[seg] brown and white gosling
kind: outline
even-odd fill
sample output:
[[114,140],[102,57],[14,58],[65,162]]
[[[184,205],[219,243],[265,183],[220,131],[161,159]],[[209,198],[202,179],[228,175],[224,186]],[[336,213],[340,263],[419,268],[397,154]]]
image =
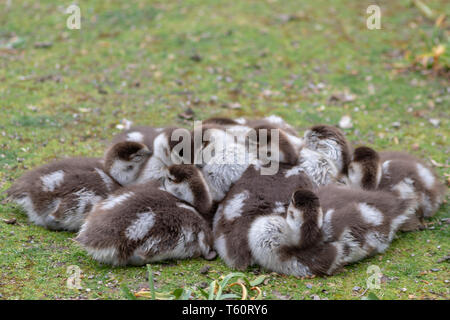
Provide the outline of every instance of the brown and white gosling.
[[263,163],[270,161],[288,164],[297,166],[295,170],[302,171],[311,177],[318,186],[324,185],[339,179],[342,174],[346,174],[347,165],[349,160],[350,150],[349,144],[340,130],[334,127],[326,125],[321,125],[315,126],[306,131],[304,138],[298,137],[296,131],[281,118],[276,116],[272,116],[262,119],[257,119],[253,120],[245,119],[213,118],[205,120],[203,123],[207,125],[215,124],[223,127],[228,130],[235,128],[245,127],[247,130],[242,130],[232,129],[237,132],[244,134],[250,143],[256,145],[256,153]]
[[[224,198],[232,185],[241,178],[242,175],[250,165],[259,163],[255,153],[249,151],[244,142],[244,139],[239,139],[239,137],[246,137],[230,133],[222,126],[215,124],[206,124],[202,126],[201,135],[204,141],[199,148],[194,151],[197,159],[201,160],[199,164],[205,179],[211,191],[213,200],[219,202]],[[194,130],[191,135],[195,138],[200,133]]]
[[[123,185],[137,184],[144,183],[154,180],[160,180],[164,178],[167,173],[167,169],[170,165],[185,163],[181,151],[174,152],[174,148],[185,138],[191,135],[187,129],[173,127],[165,128],[156,128],[140,126],[132,128],[117,135],[113,140],[113,145],[125,142],[137,142],[146,145],[150,153],[140,171],[133,175],[133,178],[126,181]],[[175,132],[181,132],[183,136],[177,136]],[[118,167],[122,167],[122,163],[117,163]]]
[[297,172],[288,176],[287,175],[292,166],[281,163],[278,172],[273,175],[261,175],[261,169],[255,166],[251,166],[247,169],[239,180],[233,185],[225,198],[220,204],[214,217],[213,230],[215,241],[215,248],[219,255],[229,267],[243,270],[255,262],[249,242],[249,230],[254,221],[260,217],[273,215],[278,216],[285,214],[292,192],[298,188],[305,188],[312,189],[313,186],[308,177],[302,172]]
[[[97,204],[89,214],[76,239],[87,252],[96,260],[100,262],[117,266],[122,265],[139,265],[169,259],[182,259],[199,256],[212,260],[216,255],[212,248],[213,242],[212,232],[208,223],[202,215],[207,215],[212,205],[208,189],[198,169],[192,165],[177,165],[169,168],[169,178],[164,183],[164,187],[155,181],[143,184],[130,186],[120,189],[105,200]],[[181,195],[183,199],[176,198]]]
[[338,128],[327,125],[316,125],[306,131],[300,143],[293,142],[289,139],[280,138],[279,148],[282,154],[286,158],[291,160],[287,162],[295,165],[290,172],[304,172],[318,186],[323,186],[331,183],[340,182],[346,176],[351,153],[349,144],[343,133]]
[[27,172],[15,182],[7,191],[8,198],[23,208],[28,216],[30,221],[40,226],[55,230],[78,231],[86,215],[96,203],[102,200],[119,188],[123,184],[135,178],[143,164],[149,156],[149,151],[144,145],[134,142],[123,142],[115,145],[106,152],[104,159],[96,158],[71,158],[59,160],[39,167]]
[[[302,145],[302,140],[298,135],[295,129],[279,116],[273,115],[260,119],[252,119],[240,118],[234,119],[222,117],[212,118],[203,121],[203,124],[208,125],[218,125],[222,126],[224,130],[228,130],[230,133],[238,135],[247,136],[258,141],[259,142],[260,129],[266,129],[268,132],[268,137],[267,142],[270,143],[271,135],[271,130],[276,130],[280,140],[280,154],[277,153],[269,156],[270,160],[276,161],[282,163],[295,164],[296,160],[295,156]],[[271,147],[264,142],[260,147],[268,149],[266,155]],[[252,129],[257,132],[255,138],[249,133]]]
[[355,262],[386,250],[400,226],[414,213],[409,200],[402,200],[388,192],[357,190],[343,186],[329,185],[319,189],[316,195],[308,190],[298,190],[294,192],[285,215],[275,214],[260,217],[251,224],[248,233],[248,240],[252,255],[256,263],[268,269],[279,273],[296,276],[329,275],[339,272],[344,265]]
[[292,165],[298,164],[300,150],[301,150],[304,144],[303,139],[292,133],[290,133],[272,124],[261,121],[261,123],[253,128],[255,131],[248,135],[249,143],[256,143],[258,156],[264,163],[271,161]]
[[444,185],[434,171],[422,161],[411,155],[404,152],[386,151],[388,152],[378,152],[365,146],[355,149],[352,160],[349,166],[348,178],[350,185],[362,188],[366,190],[381,190],[393,192],[401,198],[405,198],[413,194],[415,200],[417,205],[416,210],[416,215],[411,218],[408,224],[403,225],[402,231],[408,231],[423,228],[423,219],[433,216],[440,206],[445,195],[446,189]]
[[[236,181],[246,169],[250,163],[256,162],[256,157],[246,154],[245,146],[234,139],[232,134],[227,133],[225,126],[213,121],[202,126],[201,131],[189,130],[182,128],[166,128],[159,132],[154,139],[152,148],[153,152],[141,171],[139,172],[138,176],[123,185],[142,183],[152,180],[157,180],[164,179],[168,167],[175,164],[191,164],[197,161],[202,170],[206,180],[210,188],[212,196],[215,201],[220,201],[225,195],[232,183]],[[140,136],[136,130],[132,132],[132,136]],[[199,142],[194,141],[200,138]],[[122,134],[122,138],[127,137]]]
[[124,186],[136,183],[141,179],[144,174],[145,169],[148,167],[148,163],[152,160],[153,154],[151,150],[142,143],[130,141],[123,141],[112,145],[105,153],[104,160],[104,165],[105,171],[109,173],[120,185]]
[[[262,123],[254,129],[256,129],[256,143],[258,147],[258,156],[267,160],[294,165],[294,167],[291,172],[305,172],[317,186],[323,186],[335,182],[341,182],[346,175],[351,153],[350,145],[344,135],[338,128],[327,125],[317,125],[312,127],[306,131],[303,138],[298,137],[292,133],[268,123]],[[261,136],[260,129],[267,129],[267,139]],[[278,140],[274,139],[273,133],[277,134]]]
[[341,130],[333,126],[320,124],[312,127],[304,133],[304,148],[301,150],[299,162],[301,167],[305,169],[307,173],[318,185],[322,186],[333,182],[340,181],[347,173],[351,155],[351,148],[349,143]]

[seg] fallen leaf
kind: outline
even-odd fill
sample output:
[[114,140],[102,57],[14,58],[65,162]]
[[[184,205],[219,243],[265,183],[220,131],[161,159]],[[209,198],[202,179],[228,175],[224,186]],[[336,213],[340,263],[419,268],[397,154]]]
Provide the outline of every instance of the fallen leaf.
[[432,162],[432,165],[436,167],[440,167],[449,168],[450,166],[450,165],[448,165],[436,162],[434,159],[430,158],[429,157],[431,164]]
[[297,21],[302,19],[306,17],[306,16],[304,12],[297,12],[299,13],[291,14],[281,14],[277,17],[280,22],[285,23],[293,21]]
[[342,117],[339,122],[339,127],[343,129],[349,129],[353,127],[353,125],[351,117],[347,115],[346,115]]
[[430,117],[429,122],[436,128],[438,128],[440,124],[440,120],[439,119],[431,118]]
[[433,20],[435,15],[434,14],[432,10],[425,4],[420,0],[413,0],[413,3],[425,17],[431,20]]
[[245,285],[240,281],[233,283],[229,285],[230,288],[236,285],[240,286],[242,291],[241,301],[242,300],[247,300],[248,294],[247,287],[246,289]]
[[330,96],[329,101],[330,103],[337,102],[350,102],[355,100],[356,99],[356,95],[351,93],[347,90],[343,91],[345,92],[337,93],[335,93]]
[[183,113],[178,114],[179,117],[186,120],[192,120],[194,117],[194,111],[190,108],[186,109]]
[[206,265],[200,269],[199,272],[201,274],[207,274],[209,271],[211,267],[208,265]]
[[291,298],[291,296],[289,295],[284,295],[279,292],[280,291],[274,290],[273,289],[272,293],[274,296],[281,300],[290,300]]
[[16,218],[13,218],[9,219],[3,219],[3,221],[4,223],[12,225],[17,224],[17,222]]
[[203,59],[202,58],[199,54],[194,54],[190,56],[190,60],[191,60],[195,62],[199,62]]
[[51,42],[37,42],[35,43],[34,44],[34,48],[38,48],[36,49],[42,48],[46,48],[44,49],[52,47],[53,43]]
[[122,119],[121,124],[120,122],[117,126],[116,124],[116,128],[122,130],[126,130],[130,129],[131,125],[132,127],[133,122],[129,120],[125,119]]
[[250,300],[257,300],[261,299],[262,295],[262,290],[258,287],[251,287],[250,290],[252,291],[256,291],[257,293],[258,294],[254,297],[251,297]]
[[446,17],[446,15],[445,14],[441,14],[436,20],[435,25],[436,27],[440,27],[445,19]]

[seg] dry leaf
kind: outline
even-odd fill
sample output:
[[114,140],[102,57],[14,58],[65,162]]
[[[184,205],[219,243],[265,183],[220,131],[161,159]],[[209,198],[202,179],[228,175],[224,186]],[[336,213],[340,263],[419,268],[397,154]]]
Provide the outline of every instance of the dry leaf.
[[339,127],[343,129],[349,129],[353,127],[353,125],[351,117],[347,115],[346,115],[342,117],[339,122]]
[[16,218],[13,218],[9,219],[3,219],[3,221],[4,223],[12,225],[17,224],[17,222]]
[[436,162],[434,159],[430,158],[429,157],[431,164],[432,162],[432,165],[436,167],[440,167],[449,168],[450,166],[450,165],[448,165]]

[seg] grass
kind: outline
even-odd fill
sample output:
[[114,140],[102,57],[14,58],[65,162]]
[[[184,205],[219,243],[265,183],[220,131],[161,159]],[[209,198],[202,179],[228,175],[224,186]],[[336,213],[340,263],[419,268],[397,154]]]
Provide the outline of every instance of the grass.
[[[4,191],[26,170],[63,156],[101,156],[108,140],[119,131],[116,127],[123,119],[133,120],[135,124],[188,126],[192,123],[177,116],[192,108],[196,120],[218,115],[255,117],[277,113],[301,131],[315,123],[337,124],[343,115],[351,115],[354,127],[345,131],[348,138],[354,145],[367,144],[378,149],[406,150],[426,160],[448,165],[449,151],[449,84],[447,75],[408,67],[412,57],[429,51],[433,27],[409,1],[378,1],[382,10],[382,30],[368,30],[365,25],[367,1],[289,1],[285,0],[215,1],[200,0],[174,1],[81,1],[81,30],[67,30],[63,2],[44,0],[2,2],[0,9],[0,191]],[[30,224],[19,209],[3,202],[0,207],[0,219],[17,218],[18,225],[0,222],[0,299],[123,299],[122,284],[135,291],[148,286],[146,267],[113,268],[96,264],[71,239],[74,233],[52,232]],[[332,299],[360,299],[372,292],[382,299],[449,299],[449,262],[437,262],[450,253],[449,226],[441,220],[450,217],[448,205],[444,204],[423,232],[399,234],[386,253],[347,267],[344,272],[333,277],[302,279],[271,274],[261,288],[265,299],[311,299],[315,297]],[[194,290],[231,272],[220,259],[210,262],[199,259],[153,264],[155,290],[168,291],[183,287]],[[380,289],[364,291],[370,265],[378,265],[384,275]],[[67,267],[77,265],[82,270],[81,290],[67,288]],[[426,2],[435,12],[450,14],[450,2],[442,0],[431,0]],[[441,42],[450,51],[448,28],[433,42]],[[244,273],[251,279],[266,271],[254,268]],[[448,178],[448,166],[436,168],[443,180]],[[51,42],[50,48],[35,47],[38,42]],[[208,274],[199,273],[205,265],[211,266]],[[439,125],[431,124],[429,119],[439,119]]]

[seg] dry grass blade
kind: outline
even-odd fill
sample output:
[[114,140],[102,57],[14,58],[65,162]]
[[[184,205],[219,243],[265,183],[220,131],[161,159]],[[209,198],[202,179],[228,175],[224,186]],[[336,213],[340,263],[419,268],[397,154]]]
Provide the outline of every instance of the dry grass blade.
[[251,297],[250,300],[260,300],[262,297],[262,290],[258,287],[253,287],[249,290],[254,291],[258,292],[256,293],[258,294],[254,297]]
[[248,291],[246,287],[242,282],[238,281],[238,282],[233,283],[229,285],[230,288],[237,285],[241,286],[242,292],[241,300],[247,300],[248,296]]

